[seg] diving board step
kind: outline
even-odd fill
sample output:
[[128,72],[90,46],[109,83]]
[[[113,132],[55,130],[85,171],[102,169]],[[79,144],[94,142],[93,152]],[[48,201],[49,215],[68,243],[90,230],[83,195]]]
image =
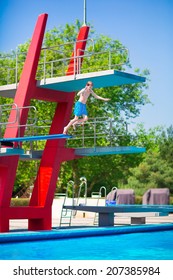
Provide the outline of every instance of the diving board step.
[[24,154],[24,150],[20,148],[0,148],[0,156],[10,156],[19,155],[19,156]]
[[72,138],[73,136],[65,134],[52,134],[50,135],[45,135],[29,136],[22,137],[6,138],[0,139],[0,142],[4,142],[3,143],[5,146],[5,142],[20,142],[29,141],[44,140],[48,140],[61,139]]
[[147,150],[143,147],[125,146],[118,146],[114,147],[102,147],[84,148],[79,148],[75,149],[75,154],[81,156],[99,156],[104,155],[121,154],[125,154],[142,153],[146,151]]

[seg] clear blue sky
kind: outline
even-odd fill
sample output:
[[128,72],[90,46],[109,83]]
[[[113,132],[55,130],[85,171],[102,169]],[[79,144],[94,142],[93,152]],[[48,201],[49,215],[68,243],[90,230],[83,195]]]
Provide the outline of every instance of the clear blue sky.
[[[173,28],[173,0],[87,0],[87,21],[92,24],[97,33],[107,35],[114,39],[118,40],[130,50],[130,59],[133,69],[137,67],[142,70],[148,68],[151,72],[149,88],[147,91],[150,99],[154,105],[146,105],[141,111],[140,117],[135,119],[135,123],[143,122],[146,129],[161,125],[168,127],[173,123]],[[83,0],[32,0],[28,1],[20,0],[0,0],[0,51],[7,52],[26,42],[32,35],[33,31],[38,15],[42,13],[48,13],[47,30],[69,23],[75,23],[76,18],[83,21]]]

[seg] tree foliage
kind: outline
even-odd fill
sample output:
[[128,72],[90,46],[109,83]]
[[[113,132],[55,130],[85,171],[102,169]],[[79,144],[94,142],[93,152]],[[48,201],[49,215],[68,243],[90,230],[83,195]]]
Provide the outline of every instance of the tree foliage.
[[142,141],[148,149],[146,155],[145,153],[144,158],[138,166],[129,169],[131,174],[128,178],[128,183],[123,187],[127,188],[131,188],[135,189],[136,193],[140,195],[144,194],[145,191],[150,188],[169,188],[171,193],[173,193],[173,166],[172,162],[173,148],[173,127],[171,126],[166,130],[160,127],[154,129],[150,129],[148,134],[142,130],[141,125],[137,134],[138,141]]

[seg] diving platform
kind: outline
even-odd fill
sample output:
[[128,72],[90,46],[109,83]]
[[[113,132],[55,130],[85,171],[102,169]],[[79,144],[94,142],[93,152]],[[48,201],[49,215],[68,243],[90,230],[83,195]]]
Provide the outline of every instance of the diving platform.
[[131,74],[125,72],[114,70],[106,70],[104,71],[100,71],[81,74],[71,75],[60,77],[54,78],[44,79],[37,83],[37,86],[44,88],[48,88],[54,90],[58,90],[68,92],[77,91],[81,90],[81,88],[85,87],[86,83],[90,80],[94,83],[94,88],[103,88],[107,87],[118,86],[127,84],[131,84],[145,82],[145,78],[137,75]]
[[105,155],[122,154],[128,154],[141,153],[146,152],[146,149],[142,147],[126,146],[117,146],[113,147],[102,147],[84,148],[79,148],[75,149],[75,154],[79,156],[100,156]]
[[[116,147],[102,147],[84,148],[74,148],[74,154],[77,156],[101,156],[108,155],[123,154],[127,154],[142,153],[146,152],[146,149],[142,147],[124,146],[125,147],[118,146]],[[40,160],[42,157],[43,151],[41,150],[31,150],[33,151],[28,151],[20,155],[20,159],[23,160]]]
[[[90,80],[93,82],[94,86],[95,89],[108,87],[117,86],[128,84],[141,83],[145,82],[145,77],[140,76],[133,74],[116,70],[103,70],[105,71],[100,71],[81,74],[63,76],[54,78],[46,78],[39,81],[37,81],[37,87],[50,89],[59,91],[70,92],[77,91],[81,90],[81,88],[85,87],[86,83]],[[4,97],[13,98],[14,98],[16,92],[17,86],[17,84],[8,84],[10,85],[6,85],[0,86],[0,96]]]

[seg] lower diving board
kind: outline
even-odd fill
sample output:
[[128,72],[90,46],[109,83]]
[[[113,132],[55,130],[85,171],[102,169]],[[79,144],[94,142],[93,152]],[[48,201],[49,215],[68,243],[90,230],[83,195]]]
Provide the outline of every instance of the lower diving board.
[[138,153],[142,153],[146,151],[146,149],[142,147],[124,146],[125,147],[118,146],[114,147],[102,147],[84,148],[76,148],[75,150],[75,154],[81,156],[96,156],[103,155],[120,154],[129,154]]
[[142,213],[151,212],[158,213],[158,215],[165,216],[169,214],[169,213],[173,213],[173,206],[165,205],[125,205],[105,206],[86,206],[82,205],[80,206],[70,206],[66,205],[65,204],[64,209],[70,209],[75,211],[92,212],[98,213],[99,217],[99,221],[98,225],[101,226],[114,226],[114,214],[117,213]]
[[0,142],[4,142],[3,143],[4,146],[6,142],[18,142],[29,141],[44,140],[48,140],[61,139],[72,138],[72,136],[71,135],[63,134],[53,134],[49,135],[45,135],[29,136],[22,137],[6,138],[0,139]]

